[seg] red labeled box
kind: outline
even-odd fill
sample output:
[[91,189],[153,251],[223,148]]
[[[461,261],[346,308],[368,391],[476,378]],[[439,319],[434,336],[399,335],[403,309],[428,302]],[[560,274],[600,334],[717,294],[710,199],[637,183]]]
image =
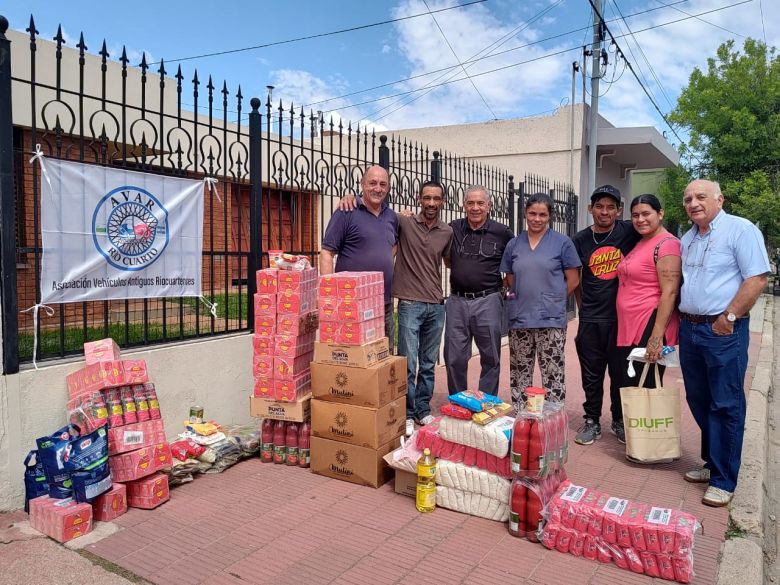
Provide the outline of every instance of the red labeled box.
[[337,283],[338,295],[343,298],[359,287],[371,284],[383,282],[383,273],[379,272],[342,272],[338,274],[339,278]]
[[316,289],[317,285],[317,269],[312,267],[301,270],[280,270],[278,274],[278,293],[289,292],[312,291]]
[[315,338],[315,333],[314,332],[299,336],[294,336],[276,335],[274,342],[275,349],[274,356],[283,357],[293,358],[313,351]]
[[276,325],[276,317],[268,315],[255,316],[255,335],[271,336],[275,335]]
[[269,268],[256,271],[256,287],[257,293],[268,294],[276,294],[278,290],[278,270],[274,268]]
[[384,317],[380,317],[372,320],[355,323],[353,322],[345,322],[341,324],[336,342],[351,345],[361,345],[385,336]]
[[254,313],[256,316],[260,315],[264,315],[276,317],[277,310],[276,295],[272,294],[266,294],[256,293],[254,296]]
[[374,297],[384,297],[384,288],[383,283],[373,283],[371,284],[361,285],[354,289],[350,290],[345,290],[337,296],[342,299],[353,300],[364,299]]
[[319,337],[319,341],[323,343],[336,343],[340,333],[340,324],[335,321],[320,321]]
[[165,441],[156,444],[152,447],[153,451],[153,456],[156,470],[160,470],[172,467],[172,453],[169,444]]
[[340,302],[339,297],[328,297],[326,298],[320,298],[319,303],[318,314],[321,325],[325,322],[336,322],[338,319],[338,310]]
[[29,501],[30,525],[36,530],[62,543],[66,542],[90,532],[92,528],[92,506],[87,503],[78,503],[71,499],[53,499],[48,496],[42,496]]
[[254,381],[253,396],[256,398],[265,398],[274,399],[275,390],[274,389],[273,378],[270,376],[255,376]]
[[88,365],[66,376],[66,381],[70,398],[74,398],[86,393],[91,393],[102,389],[125,385],[124,368],[121,360],[113,360],[111,361],[103,361]]
[[341,299],[338,305],[337,320],[343,322],[360,322],[367,321],[384,316],[384,302],[383,298],[377,297],[369,297],[364,299]]
[[318,286],[318,295],[320,300],[328,298],[338,298],[338,289],[337,285],[338,279],[337,274],[326,275],[320,276]]
[[263,356],[253,355],[253,377],[272,377],[274,373],[274,356]]
[[277,318],[276,335],[286,335],[297,336],[304,335],[311,332],[316,332],[319,324],[318,312],[314,310],[299,315],[284,313],[278,313]]
[[113,480],[121,483],[132,481],[148,475],[156,471],[154,452],[153,446],[144,448],[109,457],[109,463]]
[[313,351],[294,358],[274,357],[274,380],[294,380],[296,376],[310,370],[310,366],[313,356]]
[[117,427],[112,427],[108,429],[108,443],[109,455],[114,455],[153,445],[153,444],[165,441],[166,437],[162,419],[156,419]]
[[135,508],[148,509],[152,509],[169,500],[169,487],[167,475],[159,473],[137,481],[127,483],[127,496],[128,506]]
[[289,314],[302,314],[307,313],[316,308],[316,291],[312,290],[301,292],[288,291],[280,292],[277,296],[277,312]]
[[112,489],[102,494],[95,499],[92,504],[93,514],[93,519],[97,521],[110,521],[127,512],[127,489],[124,483],[114,483]]
[[124,370],[124,385],[144,384],[148,382],[148,374],[145,360],[123,360],[122,362]]
[[275,400],[285,402],[295,402],[298,398],[303,396],[311,390],[311,372],[307,371],[297,376],[291,380],[274,380],[274,390]]
[[272,356],[274,351],[274,336],[253,334],[252,338],[254,355],[261,356]]
[[84,343],[85,360],[87,365],[105,361],[121,360],[120,349],[116,343],[111,337],[97,341]]

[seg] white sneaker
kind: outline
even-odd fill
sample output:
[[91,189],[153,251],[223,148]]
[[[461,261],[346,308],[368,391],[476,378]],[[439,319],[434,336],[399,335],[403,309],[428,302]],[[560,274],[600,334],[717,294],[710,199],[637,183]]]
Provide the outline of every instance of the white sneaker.
[[714,507],[723,507],[729,505],[734,493],[709,485],[703,497],[702,502],[703,504]]
[[427,415],[421,419],[420,420],[420,424],[424,426],[429,424],[433,422],[435,420],[433,416],[429,414],[430,415]]
[[411,419],[406,419],[405,432],[406,436],[409,437],[414,433],[414,420],[410,418]]

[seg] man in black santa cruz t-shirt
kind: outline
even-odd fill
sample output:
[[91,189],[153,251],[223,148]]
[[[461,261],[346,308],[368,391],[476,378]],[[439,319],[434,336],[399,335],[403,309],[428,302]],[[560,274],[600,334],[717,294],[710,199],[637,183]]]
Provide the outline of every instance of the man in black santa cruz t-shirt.
[[603,404],[605,369],[609,370],[612,424],[611,429],[621,443],[625,443],[625,436],[620,395],[620,368],[626,367],[625,360],[618,359],[615,351],[617,331],[616,300],[618,287],[617,266],[625,255],[632,250],[640,238],[630,222],[617,219],[622,213],[623,205],[619,190],[608,184],[594,190],[588,210],[594,219],[594,224],[578,232],[572,239],[582,264],[580,284],[575,291],[579,312],[579,325],[575,343],[580,363],[583,388],[585,393],[584,412],[584,423],[575,437],[575,443],[589,445],[601,437],[600,417]]

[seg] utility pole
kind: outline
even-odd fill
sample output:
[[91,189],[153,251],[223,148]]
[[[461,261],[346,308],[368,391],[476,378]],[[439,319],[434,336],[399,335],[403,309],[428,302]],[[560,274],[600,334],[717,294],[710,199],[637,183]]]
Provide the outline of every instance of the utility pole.
[[588,187],[586,195],[589,197],[596,187],[596,171],[598,136],[598,129],[597,125],[598,114],[599,85],[601,66],[600,62],[601,54],[601,45],[603,26],[601,16],[602,4],[601,0],[593,0],[594,12],[592,55],[591,88],[591,103],[589,115],[589,130]]
[[570,136],[569,177],[569,185],[574,189],[574,129],[576,89],[576,74],[579,70],[579,65],[577,61],[573,61],[572,66],[571,97],[570,104]]

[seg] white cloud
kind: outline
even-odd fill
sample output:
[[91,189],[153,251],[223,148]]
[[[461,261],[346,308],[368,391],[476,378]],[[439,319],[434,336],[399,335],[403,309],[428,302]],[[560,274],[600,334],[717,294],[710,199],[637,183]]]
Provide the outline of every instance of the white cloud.
[[388,54],[392,51],[392,47],[389,45],[388,44],[384,44],[381,49],[381,53],[384,54]]

